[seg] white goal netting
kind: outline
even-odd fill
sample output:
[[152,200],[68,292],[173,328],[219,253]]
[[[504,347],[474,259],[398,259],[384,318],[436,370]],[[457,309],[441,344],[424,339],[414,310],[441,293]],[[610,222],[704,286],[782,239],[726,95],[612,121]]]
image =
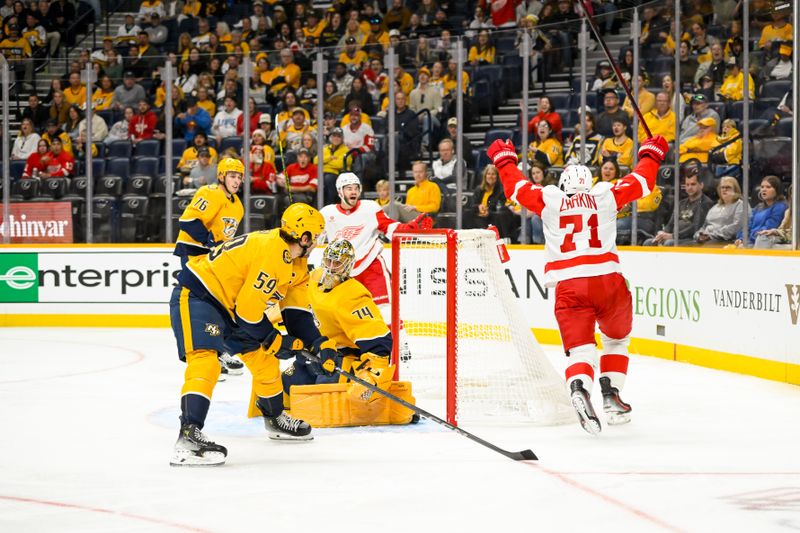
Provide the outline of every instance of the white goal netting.
[[[438,406],[450,402],[457,421],[474,420],[510,420],[549,425],[574,421],[574,412],[569,403],[563,379],[557,374],[526,323],[525,315],[513,293],[497,253],[495,234],[487,230],[463,230],[456,232],[455,246],[448,252],[447,234],[420,234],[399,236],[399,271],[392,274],[399,277],[399,290],[392,296],[399,299],[399,315],[403,325],[400,337],[400,377],[411,381],[419,401],[438,401]],[[455,328],[454,364],[447,365],[448,344],[447,337],[448,327]],[[448,318],[448,276],[454,276],[455,298]],[[455,254],[455,268],[448,261],[448,253]]]

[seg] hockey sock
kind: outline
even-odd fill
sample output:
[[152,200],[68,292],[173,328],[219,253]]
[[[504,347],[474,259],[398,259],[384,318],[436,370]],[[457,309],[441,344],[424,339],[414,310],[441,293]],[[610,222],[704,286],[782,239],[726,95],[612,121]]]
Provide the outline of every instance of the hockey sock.
[[610,378],[611,386],[618,390],[622,390],[626,378],[629,360],[628,351],[629,338],[617,339],[613,339],[602,335],[603,347],[603,352],[600,359],[600,376]]
[[594,378],[596,363],[596,347],[592,344],[587,344],[569,349],[569,359],[570,363],[566,369],[565,374],[568,391],[572,382],[579,378],[582,382],[584,388],[587,392],[591,392]]
[[283,397],[283,392],[271,397],[257,397],[256,404],[265,417],[273,418],[278,416],[282,413],[284,408]]
[[180,419],[182,424],[195,424],[202,430],[210,405],[210,400],[197,394],[188,393],[181,396],[181,415]]

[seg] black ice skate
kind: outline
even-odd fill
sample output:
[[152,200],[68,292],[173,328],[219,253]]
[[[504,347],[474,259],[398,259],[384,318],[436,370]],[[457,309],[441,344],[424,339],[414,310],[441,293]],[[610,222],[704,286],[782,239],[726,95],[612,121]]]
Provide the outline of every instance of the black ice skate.
[[284,411],[277,417],[264,417],[266,430],[270,439],[284,441],[306,441],[313,440],[311,433],[311,426],[303,420],[293,418]]
[[589,393],[583,388],[583,384],[581,380],[577,379],[570,383],[571,397],[571,401],[575,409],[581,424],[584,430],[593,435],[599,434],[601,430],[601,425],[591,403]]
[[243,369],[244,365],[237,357],[226,352],[223,352],[218,356],[222,369],[227,371],[225,373],[229,375],[239,375],[243,374]]
[[219,466],[225,463],[227,453],[227,449],[223,446],[210,441],[195,424],[183,424],[180,429],[179,436],[175,444],[173,455],[170,461],[170,466]]
[[601,387],[603,398],[603,408],[606,416],[606,420],[609,425],[620,425],[630,422],[630,414],[632,407],[621,400],[618,389],[611,386],[609,377],[600,377],[599,382]]

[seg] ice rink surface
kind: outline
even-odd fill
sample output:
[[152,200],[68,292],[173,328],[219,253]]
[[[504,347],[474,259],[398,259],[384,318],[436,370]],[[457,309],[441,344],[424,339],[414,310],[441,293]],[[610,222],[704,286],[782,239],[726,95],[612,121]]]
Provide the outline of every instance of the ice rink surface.
[[178,428],[178,399],[183,373],[169,329],[0,329],[0,532],[301,531],[503,532],[522,531],[666,531],[763,532],[800,530],[800,396],[798,387],[646,357],[634,356],[624,397],[634,407],[632,424],[605,428],[595,439],[575,425],[535,428],[518,425],[471,425],[464,428],[508,450],[533,449],[541,459],[538,463],[516,463],[435,424],[382,428],[317,429],[311,443],[276,443],[267,440],[261,422],[244,417],[250,375],[232,377],[217,386],[205,433],[229,449],[228,463],[220,468],[170,468],[168,461]]

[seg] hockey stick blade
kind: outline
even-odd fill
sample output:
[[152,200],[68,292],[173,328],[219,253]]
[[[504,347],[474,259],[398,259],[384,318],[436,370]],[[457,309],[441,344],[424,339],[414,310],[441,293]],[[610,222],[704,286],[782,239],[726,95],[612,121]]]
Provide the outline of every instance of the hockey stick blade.
[[[364,380],[350,373],[343,370],[338,366],[333,370],[350,380],[403,406],[422,417],[432,421],[504,456],[516,461],[538,460],[538,458],[532,450],[528,449],[517,452],[511,452],[503,449],[471,433],[451,424],[444,420]],[[319,357],[305,350],[301,350],[301,355],[314,362],[322,364]]]

